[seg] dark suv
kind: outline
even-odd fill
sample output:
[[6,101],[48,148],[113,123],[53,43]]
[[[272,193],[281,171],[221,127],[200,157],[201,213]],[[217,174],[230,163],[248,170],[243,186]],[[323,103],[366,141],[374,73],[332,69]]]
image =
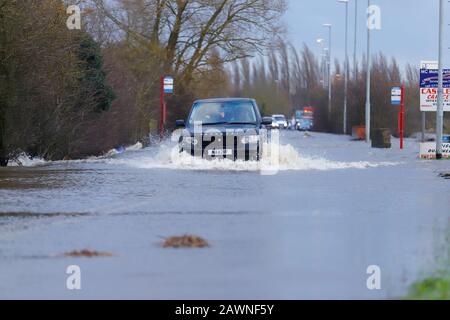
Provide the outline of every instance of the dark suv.
[[178,120],[176,124],[178,128],[183,127],[185,128],[179,139],[179,144],[180,152],[186,152],[194,156],[212,160],[215,159],[227,159],[234,160],[255,161],[259,160],[262,152],[263,141],[267,136],[264,126],[272,124],[272,118],[262,118],[258,107],[256,101],[252,99],[234,98],[225,98],[221,99],[197,100],[193,105],[187,121],[182,120]]

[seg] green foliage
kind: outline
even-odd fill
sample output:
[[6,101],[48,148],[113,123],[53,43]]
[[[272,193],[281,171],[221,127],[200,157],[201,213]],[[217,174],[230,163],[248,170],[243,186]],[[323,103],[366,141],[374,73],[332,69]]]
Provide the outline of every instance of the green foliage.
[[103,68],[103,60],[100,47],[96,41],[88,34],[82,33],[79,38],[79,45],[78,56],[80,68],[80,72],[79,87],[81,88],[80,97],[80,104],[86,103],[86,99],[93,99],[94,111],[99,112],[108,110],[111,106],[112,102],[116,97],[111,87],[107,85],[106,74]]
[[[23,151],[33,156],[39,156],[49,159],[61,159],[67,156],[82,156],[81,147],[86,144],[87,126],[95,125],[100,113],[110,108],[114,95],[106,80],[100,47],[87,32],[67,29],[66,24],[67,16],[63,3],[57,0],[14,2],[3,2],[0,14],[0,165],[5,165],[8,159]],[[98,137],[98,132],[91,132]]]
[[408,294],[407,299],[416,300],[450,300],[450,273],[446,272],[442,272],[434,277],[428,278],[416,283],[412,285],[409,295]]

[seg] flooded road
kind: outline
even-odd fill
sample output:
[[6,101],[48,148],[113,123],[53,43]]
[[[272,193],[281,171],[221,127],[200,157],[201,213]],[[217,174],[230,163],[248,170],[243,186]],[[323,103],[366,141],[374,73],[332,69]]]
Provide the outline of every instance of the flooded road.
[[[256,163],[209,162],[189,159],[173,154],[170,144],[103,158],[41,164],[29,167],[12,167],[0,169],[0,298],[55,298],[70,299],[89,298],[188,299],[305,299],[393,298],[403,296],[411,283],[448,262],[448,239],[450,203],[450,182],[437,176],[450,168],[449,161],[435,162],[418,160],[418,142],[407,141],[407,151],[370,149],[363,142],[352,142],[346,137],[313,133],[310,137],[298,132],[284,132],[281,139],[279,173],[264,176]],[[165,237],[194,234],[209,240],[211,248],[190,250],[163,249],[161,243]],[[66,290],[66,267],[77,264],[82,269],[82,291]],[[112,257],[90,259],[60,257],[63,253],[86,248],[113,253]],[[367,266],[378,265],[382,273],[382,290],[367,290]]]

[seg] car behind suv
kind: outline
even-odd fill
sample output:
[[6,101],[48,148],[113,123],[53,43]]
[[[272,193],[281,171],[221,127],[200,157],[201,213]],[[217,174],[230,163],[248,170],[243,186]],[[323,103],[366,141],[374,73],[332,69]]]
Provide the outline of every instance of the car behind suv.
[[288,123],[285,116],[283,115],[273,115],[272,118],[275,119],[276,123],[278,123],[279,128],[282,129],[287,129],[288,127]]

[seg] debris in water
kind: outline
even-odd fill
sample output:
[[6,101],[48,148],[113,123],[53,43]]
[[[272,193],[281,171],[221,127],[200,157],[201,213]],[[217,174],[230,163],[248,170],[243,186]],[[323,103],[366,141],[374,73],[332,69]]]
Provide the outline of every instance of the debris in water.
[[174,237],[166,238],[164,243],[163,246],[165,248],[205,248],[210,246],[208,242],[202,238],[197,236],[191,235],[183,235],[185,236],[178,237]]
[[113,254],[106,252],[93,251],[91,250],[86,249],[82,250],[77,250],[66,253],[63,254],[64,257],[74,257],[78,258],[83,257],[87,258],[102,257],[111,257],[114,255]]
[[439,174],[439,176],[445,179],[450,179],[450,172],[446,173],[443,173]]

